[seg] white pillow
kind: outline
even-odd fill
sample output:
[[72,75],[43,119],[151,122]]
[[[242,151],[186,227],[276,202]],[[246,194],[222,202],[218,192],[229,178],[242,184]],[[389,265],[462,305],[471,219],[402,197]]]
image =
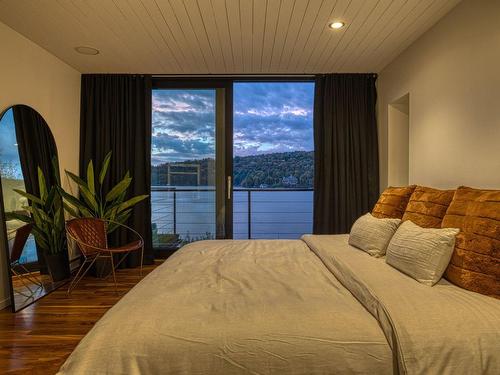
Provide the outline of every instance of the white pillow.
[[373,217],[369,212],[356,220],[351,229],[349,240],[349,244],[366,252],[373,256],[378,257],[383,256],[386,252],[389,242],[396,231],[401,221],[400,219],[381,218],[381,219]]
[[392,238],[387,249],[386,262],[393,267],[410,276],[421,283],[431,286],[438,282],[442,276],[451,258],[455,243],[455,237],[459,233],[459,229],[453,228],[433,229],[429,228],[423,228],[410,221],[405,221],[398,229]]

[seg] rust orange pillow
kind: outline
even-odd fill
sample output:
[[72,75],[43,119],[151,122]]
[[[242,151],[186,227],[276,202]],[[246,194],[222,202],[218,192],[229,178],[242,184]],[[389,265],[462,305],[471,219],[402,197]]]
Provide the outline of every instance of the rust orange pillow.
[[414,223],[425,228],[441,228],[441,223],[452,200],[455,192],[455,190],[440,190],[421,186],[417,186],[411,196],[402,219],[404,221],[410,220]]
[[410,198],[415,189],[415,184],[410,186],[402,187],[390,187],[386,188],[379,198],[372,211],[372,215],[377,218],[389,218],[400,219],[402,218]]
[[500,298],[500,191],[483,190],[461,187],[456,190],[455,196],[442,222],[442,227],[453,227],[458,228],[462,231],[457,235],[455,247],[451,260],[445,272],[444,277],[453,283],[465,289]]

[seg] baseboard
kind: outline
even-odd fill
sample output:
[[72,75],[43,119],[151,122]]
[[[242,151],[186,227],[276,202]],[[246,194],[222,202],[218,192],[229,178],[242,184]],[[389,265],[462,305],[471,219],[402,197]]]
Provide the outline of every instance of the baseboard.
[[9,306],[10,306],[10,297],[8,297],[2,300],[0,300],[0,310],[5,308]]

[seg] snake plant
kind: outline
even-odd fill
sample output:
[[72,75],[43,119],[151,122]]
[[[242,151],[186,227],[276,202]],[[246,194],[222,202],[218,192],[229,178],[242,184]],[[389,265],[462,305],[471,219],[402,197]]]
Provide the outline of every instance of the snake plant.
[[86,177],[82,178],[66,170],[65,172],[70,179],[76,183],[79,189],[80,199],[77,198],[60,188],[60,193],[64,200],[64,208],[70,215],[76,218],[83,217],[93,217],[105,219],[110,221],[109,229],[110,232],[117,228],[117,223],[125,223],[130,216],[134,205],[147,198],[149,195],[139,195],[126,200],[127,191],[133,179],[128,171],[120,182],[119,182],[105,194],[103,194],[103,184],[108,171],[111,159],[111,151],[106,156],[100,169],[97,180],[95,177],[93,161],[89,161],[86,171]]
[[5,212],[6,220],[18,220],[32,225],[32,232],[35,238],[37,244],[45,254],[56,254],[60,253],[65,249],[64,214],[63,202],[59,192],[60,188],[60,183],[59,170],[57,158],[52,158],[52,165],[56,179],[55,184],[49,187],[43,172],[38,166],[38,176],[39,196],[34,195],[18,189],[14,189],[15,192],[28,199],[29,205],[23,207],[24,212]]

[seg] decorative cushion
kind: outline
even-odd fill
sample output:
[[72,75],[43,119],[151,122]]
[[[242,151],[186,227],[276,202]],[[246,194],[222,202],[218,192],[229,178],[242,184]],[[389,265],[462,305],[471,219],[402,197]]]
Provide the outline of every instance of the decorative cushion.
[[458,187],[442,221],[441,227],[444,228],[449,227],[460,228],[462,231],[465,225],[465,220],[467,209],[470,203],[477,199],[481,195],[490,190],[484,190],[478,189],[462,186]]
[[455,248],[449,265],[444,276],[451,282],[465,289],[500,298],[500,191],[483,190],[461,187],[456,190],[455,196],[442,222],[442,227],[456,227],[462,230],[457,236]]
[[373,217],[369,212],[359,218],[353,225],[349,237],[349,244],[362,250],[365,251],[371,255],[377,257],[383,256],[385,253],[390,240],[396,231],[401,221],[400,219],[380,219]]
[[386,263],[406,274],[423,284],[431,286],[438,282],[441,278],[451,258],[455,243],[455,236],[459,233],[459,229],[455,228],[446,228],[442,229],[428,228],[423,228],[410,221],[407,221],[402,223],[392,238],[387,249]]
[[415,189],[415,184],[410,186],[402,187],[390,187],[386,188],[379,198],[372,211],[372,215],[377,218],[396,218],[400,219],[402,218],[410,198]]
[[409,220],[418,225],[425,228],[441,228],[441,222],[446,213],[448,207],[454,196],[454,190],[440,190],[427,187],[417,186],[411,196],[402,219],[404,222]]

